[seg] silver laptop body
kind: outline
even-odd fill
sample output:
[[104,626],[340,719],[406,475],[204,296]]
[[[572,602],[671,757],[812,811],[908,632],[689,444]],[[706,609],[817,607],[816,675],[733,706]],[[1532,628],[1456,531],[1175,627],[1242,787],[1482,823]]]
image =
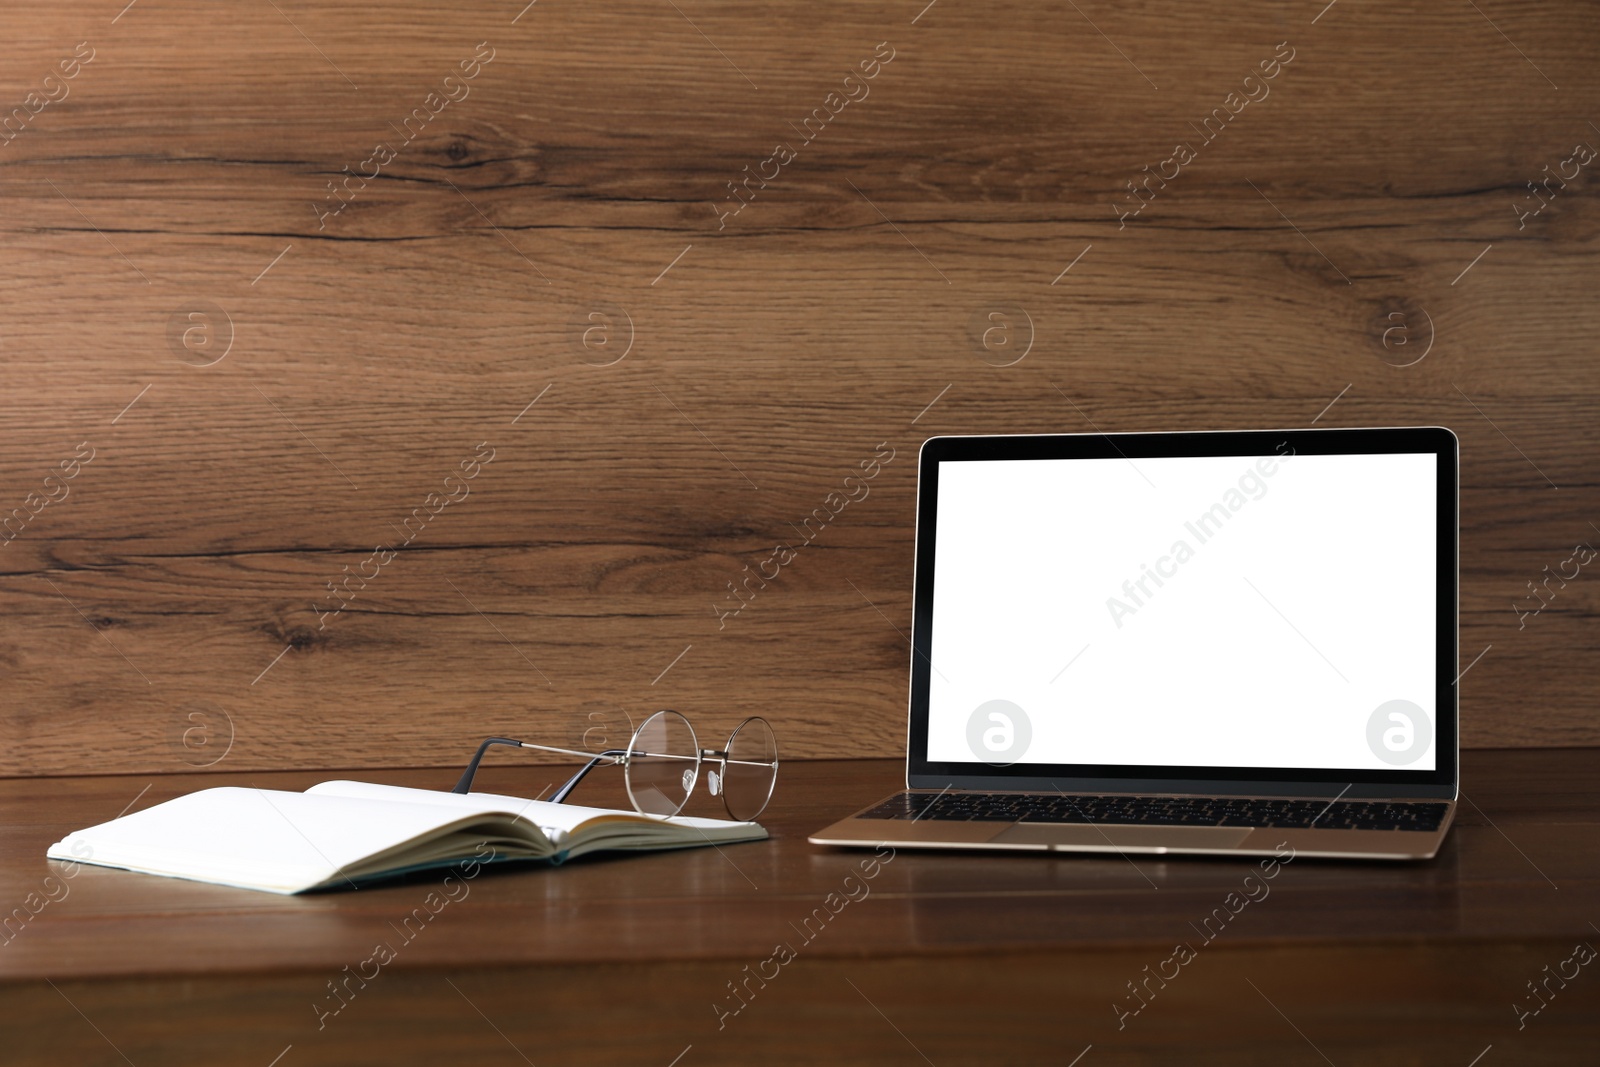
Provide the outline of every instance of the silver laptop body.
[[927,440],[920,455],[906,789],[810,836],[820,845],[1105,853],[1427,859],[1436,855],[1454,816],[1457,782],[1458,442],[1447,428],[1405,428],[943,437]]

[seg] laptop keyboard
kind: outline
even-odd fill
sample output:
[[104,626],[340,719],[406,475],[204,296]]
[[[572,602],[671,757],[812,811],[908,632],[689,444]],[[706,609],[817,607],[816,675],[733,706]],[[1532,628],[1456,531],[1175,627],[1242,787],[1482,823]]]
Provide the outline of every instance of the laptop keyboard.
[[1249,798],[1126,796],[1071,796],[1058,794],[962,793],[901,793],[857,817],[876,819],[1027,822],[1083,824],[1215,826],[1437,832],[1448,806],[1441,802],[1337,801]]

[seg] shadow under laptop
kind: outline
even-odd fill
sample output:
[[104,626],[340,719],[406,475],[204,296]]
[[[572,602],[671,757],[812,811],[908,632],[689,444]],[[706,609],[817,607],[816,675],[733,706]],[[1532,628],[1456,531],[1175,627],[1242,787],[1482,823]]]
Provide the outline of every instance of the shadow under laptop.
[[1436,859],[1406,864],[1317,859],[1285,852],[1274,858],[1092,854],[1066,855],[900,850],[875,888],[878,893],[905,893],[915,941],[926,946],[1136,941],[1187,942],[1196,947],[1223,939],[1385,938],[1461,932],[1463,925],[1458,849],[1448,838]]

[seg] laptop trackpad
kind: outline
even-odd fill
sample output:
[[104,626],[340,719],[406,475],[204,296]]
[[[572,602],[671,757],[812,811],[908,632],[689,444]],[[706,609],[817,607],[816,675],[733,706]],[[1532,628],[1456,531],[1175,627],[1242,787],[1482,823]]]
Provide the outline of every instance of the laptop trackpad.
[[1024,822],[1013,825],[992,840],[993,844],[1018,844],[1041,845],[1074,850],[1085,849],[1103,851],[1109,848],[1145,851],[1165,851],[1175,849],[1195,849],[1218,850],[1238,847],[1253,830],[1249,827],[1210,827],[1056,824]]

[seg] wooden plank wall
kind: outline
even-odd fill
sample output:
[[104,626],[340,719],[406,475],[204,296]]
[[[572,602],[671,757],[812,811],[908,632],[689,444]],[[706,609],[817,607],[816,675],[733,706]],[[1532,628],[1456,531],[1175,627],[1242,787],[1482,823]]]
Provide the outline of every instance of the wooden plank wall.
[[[1,11],[0,276],[0,515],[12,515],[0,553],[0,775],[456,763],[488,732],[595,743],[654,707],[673,704],[718,729],[751,712],[771,717],[789,756],[880,756],[903,744],[916,447],[928,434],[1445,423],[1463,441],[1463,667],[1463,736],[1468,746],[1595,745],[1597,578],[1581,572],[1536,616],[1526,587],[1600,535],[1595,486],[1600,188],[1580,146],[1600,146],[1595,4],[1528,0],[1431,4],[998,2],[730,3],[713,0],[207,3],[185,0],[70,0]],[[737,616],[718,619],[728,589],[875,454],[877,477]]]

